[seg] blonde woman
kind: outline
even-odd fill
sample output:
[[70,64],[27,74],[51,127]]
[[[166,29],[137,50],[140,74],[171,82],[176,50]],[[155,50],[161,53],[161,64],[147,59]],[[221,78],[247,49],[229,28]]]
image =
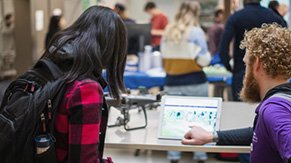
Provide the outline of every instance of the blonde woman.
[[[165,85],[164,90],[170,93],[177,93],[188,96],[208,96],[208,85],[206,76],[202,70],[202,67],[206,66],[209,64],[211,57],[210,52],[209,54],[206,40],[205,35],[199,24],[200,6],[199,2],[189,0],[182,3],[177,12],[174,21],[169,24],[166,28],[162,40],[161,49],[163,60],[163,65],[165,70],[167,74],[165,81]],[[173,163],[177,163],[180,158],[180,152],[176,151],[168,151],[168,159]],[[205,152],[194,152],[194,159],[203,162],[208,158]]]

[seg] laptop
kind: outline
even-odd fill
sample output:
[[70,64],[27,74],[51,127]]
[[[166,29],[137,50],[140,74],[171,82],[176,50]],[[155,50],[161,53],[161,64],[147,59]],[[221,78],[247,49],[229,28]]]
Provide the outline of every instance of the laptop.
[[174,139],[179,140],[183,139],[185,134],[190,130],[190,126],[198,126],[206,130],[206,131],[210,131],[219,130],[222,102],[222,98],[214,97],[203,97],[181,96],[163,96],[161,103],[160,118],[158,132],[158,138],[163,139]]

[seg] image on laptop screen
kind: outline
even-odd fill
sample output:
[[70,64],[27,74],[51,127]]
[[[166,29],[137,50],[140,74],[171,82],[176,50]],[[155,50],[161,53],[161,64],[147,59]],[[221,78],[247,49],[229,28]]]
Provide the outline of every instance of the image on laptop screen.
[[219,128],[220,113],[222,100],[221,98],[201,97],[179,96],[163,96],[162,101],[161,110],[160,114],[159,133],[158,137],[160,138],[179,139],[183,139],[184,135],[190,130],[189,126],[198,126],[208,131],[218,130]]

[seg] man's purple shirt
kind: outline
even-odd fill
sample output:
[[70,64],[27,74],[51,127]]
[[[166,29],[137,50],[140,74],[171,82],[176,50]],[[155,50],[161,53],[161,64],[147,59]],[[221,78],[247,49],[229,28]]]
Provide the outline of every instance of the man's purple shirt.
[[287,163],[289,158],[291,157],[291,102],[286,99],[278,97],[271,97],[263,102],[257,107],[255,120],[253,137],[252,141],[251,162],[254,163],[278,163],[283,162]]

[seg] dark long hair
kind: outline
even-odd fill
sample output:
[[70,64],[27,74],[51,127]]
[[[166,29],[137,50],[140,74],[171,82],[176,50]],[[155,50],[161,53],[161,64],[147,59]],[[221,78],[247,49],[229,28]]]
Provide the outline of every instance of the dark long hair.
[[59,23],[62,17],[63,16],[53,16],[50,18],[49,31],[59,31],[60,29]]
[[50,18],[50,22],[48,31],[46,35],[45,44],[45,48],[47,49],[49,45],[50,42],[55,34],[61,30],[60,23],[60,19],[61,21],[62,16],[53,16]]
[[98,6],[92,6],[85,11],[71,26],[55,35],[49,46],[50,47],[55,46],[52,53],[49,47],[45,52],[42,58],[47,57],[52,59],[53,61],[58,62],[58,58],[62,58],[58,52],[64,45],[70,44],[72,56],[72,63],[65,76],[65,80],[71,82],[82,76],[86,77],[92,75],[98,77],[102,77],[102,69],[106,69],[107,80],[109,83],[109,93],[120,102],[120,90],[124,92],[125,90],[123,79],[127,49],[126,30],[122,20],[117,13],[108,7]]

